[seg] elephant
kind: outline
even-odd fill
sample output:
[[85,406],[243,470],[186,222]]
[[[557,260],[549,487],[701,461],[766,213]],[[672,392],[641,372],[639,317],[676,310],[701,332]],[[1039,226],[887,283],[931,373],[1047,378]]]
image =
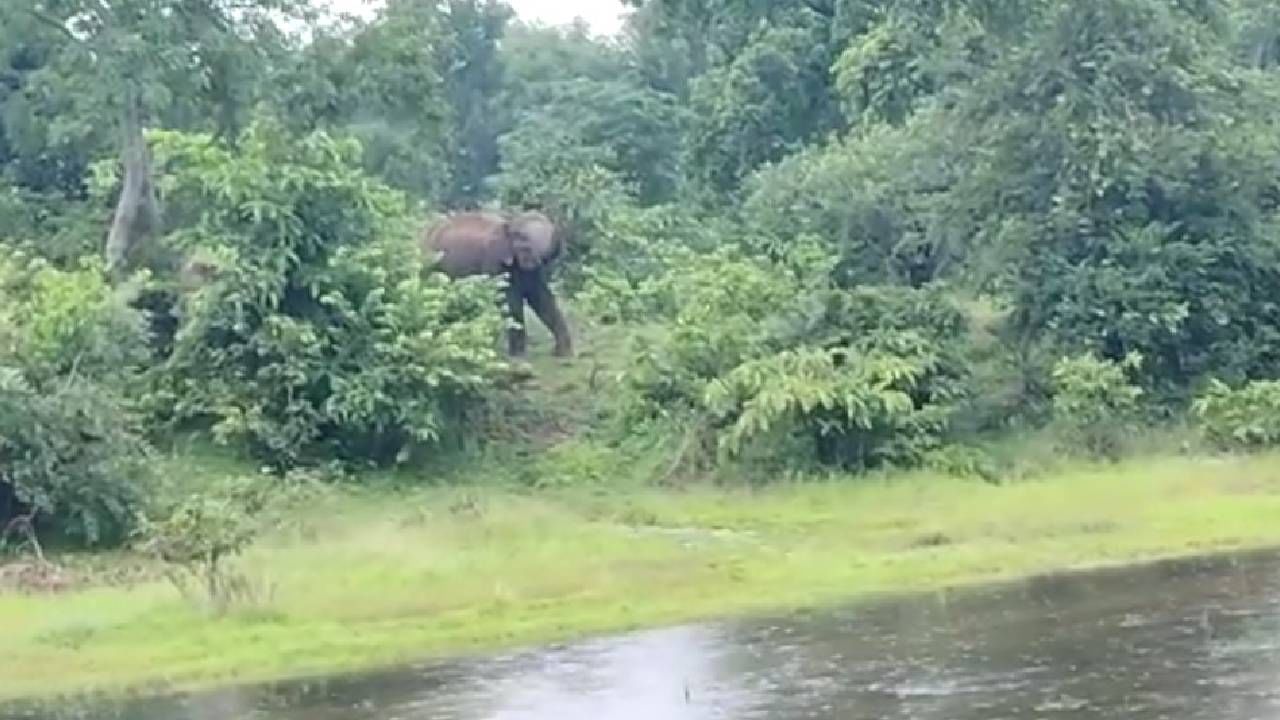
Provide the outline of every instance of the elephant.
[[548,284],[547,267],[563,253],[565,236],[548,217],[541,212],[527,211],[517,213],[473,211],[453,214],[429,228],[422,239],[422,249],[429,254],[438,253],[439,268],[454,279],[469,276],[506,274],[508,281],[506,296],[508,310],[517,327],[508,330],[508,351],[511,356],[521,357],[526,353],[525,306],[526,301],[555,337],[555,357],[570,357],[573,351],[568,325]]

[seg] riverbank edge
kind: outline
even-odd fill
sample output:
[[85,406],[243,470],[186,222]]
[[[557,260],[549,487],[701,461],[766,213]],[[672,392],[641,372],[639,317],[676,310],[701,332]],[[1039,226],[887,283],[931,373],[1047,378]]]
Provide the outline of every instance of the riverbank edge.
[[[658,594],[640,598],[582,596],[512,605],[494,616],[492,608],[454,612],[435,618],[422,616],[340,623],[347,646],[326,646],[326,637],[307,638],[319,625],[303,623],[288,628],[290,644],[260,649],[254,663],[231,668],[217,662],[172,669],[154,667],[141,674],[136,667],[117,676],[100,668],[90,676],[78,676],[75,671],[6,689],[0,682],[0,707],[91,696],[108,702],[138,696],[198,693],[238,686],[268,685],[348,673],[363,674],[410,664],[467,658],[647,629],[778,615],[798,610],[884,602],[928,592],[958,590],[1062,574],[1095,572],[1160,562],[1280,549],[1280,524],[1267,519],[1280,519],[1280,483],[1270,478],[1243,500],[1236,491],[1212,495],[1200,491],[1184,536],[1152,536],[1140,526],[1081,530],[1078,537],[1049,535],[965,553],[952,552],[944,547],[926,554],[886,553],[884,562],[898,565],[898,572],[859,587],[851,584],[849,573],[826,580],[813,574],[804,581],[773,587],[758,579],[727,594],[724,586],[676,588],[670,595]],[[1209,522],[1234,513],[1252,513],[1243,523]],[[831,555],[834,564],[862,548],[851,547]],[[194,627],[189,638],[165,638],[169,642],[198,642],[199,634]],[[11,669],[25,660],[11,655],[7,663]]]
[[721,614],[712,616],[624,627],[590,630],[518,643],[481,644],[467,649],[446,650],[360,664],[324,663],[259,677],[245,676],[234,682],[192,680],[175,683],[144,682],[107,689],[60,691],[43,695],[7,698],[0,694],[0,714],[8,708],[29,710],[66,701],[120,703],[140,699],[177,699],[244,689],[278,688],[296,684],[323,682],[336,677],[373,676],[407,667],[441,663],[482,660],[535,649],[545,645],[561,646],[612,637],[714,623],[767,619],[797,612],[822,612],[830,609],[871,606],[912,600],[936,592],[973,592],[999,589],[1047,579],[1118,572],[1175,563],[1224,560],[1233,556],[1280,554],[1280,538],[1266,544],[1229,547],[1208,551],[1187,550],[1027,573],[956,582],[925,589],[875,592],[827,602]]

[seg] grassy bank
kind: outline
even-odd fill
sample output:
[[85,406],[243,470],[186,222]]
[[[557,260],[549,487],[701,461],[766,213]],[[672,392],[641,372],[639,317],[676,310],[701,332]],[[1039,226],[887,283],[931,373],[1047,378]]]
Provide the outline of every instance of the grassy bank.
[[1063,472],[1043,480],[1003,486],[925,476],[774,488],[756,492],[703,489],[520,494],[492,489],[328,497],[307,507],[286,530],[256,544],[243,565],[275,586],[269,599],[220,619],[201,614],[164,582],[37,596],[0,593],[0,700],[90,690],[184,688],[366,667],[420,657],[563,639],[590,633],[864,598],[878,593],[928,589],[1050,570],[1215,550],[1280,544],[1280,457],[1135,460],[1122,465]]

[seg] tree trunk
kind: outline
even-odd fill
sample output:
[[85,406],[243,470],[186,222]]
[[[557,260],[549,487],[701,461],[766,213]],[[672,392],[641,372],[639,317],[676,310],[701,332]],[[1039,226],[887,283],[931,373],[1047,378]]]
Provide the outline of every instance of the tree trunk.
[[136,89],[130,88],[126,92],[121,119],[121,161],[124,168],[123,184],[106,244],[105,252],[108,268],[113,272],[120,272],[130,252],[144,236],[159,228],[159,210],[152,177],[151,157],[143,135],[140,104]]

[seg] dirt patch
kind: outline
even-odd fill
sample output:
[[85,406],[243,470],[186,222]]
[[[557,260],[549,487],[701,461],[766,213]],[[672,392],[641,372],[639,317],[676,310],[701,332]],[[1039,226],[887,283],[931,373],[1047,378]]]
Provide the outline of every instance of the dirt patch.
[[955,540],[943,533],[937,532],[932,532],[914,538],[909,544],[909,548],[913,549],[934,548],[947,546],[953,544]]
[[31,593],[53,593],[71,590],[79,585],[73,573],[53,563],[31,561],[33,562],[12,562],[0,566],[0,591]]
[[33,558],[18,558],[0,559],[0,592],[15,592],[33,594],[66,592],[94,587],[130,587],[164,579],[164,569],[159,563],[140,556],[117,554],[99,556],[87,555],[58,556],[42,562]]

